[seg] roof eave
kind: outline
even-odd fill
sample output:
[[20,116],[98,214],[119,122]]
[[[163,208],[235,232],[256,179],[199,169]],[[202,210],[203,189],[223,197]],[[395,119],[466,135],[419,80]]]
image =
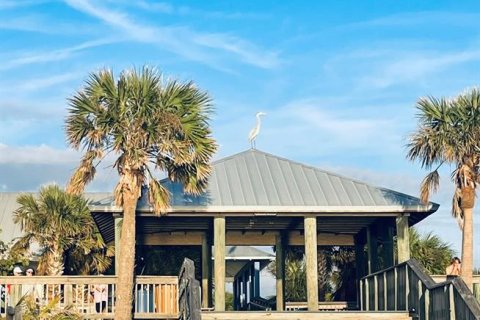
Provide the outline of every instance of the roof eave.
[[[257,215],[266,215],[280,213],[304,214],[309,213],[315,214],[330,213],[344,213],[342,214],[355,213],[388,214],[421,213],[433,213],[438,209],[439,205],[435,203],[430,203],[427,205],[408,205],[386,206],[175,206],[170,208],[165,212],[174,214],[189,213],[245,213]],[[97,206],[93,205],[88,207],[91,212],[99,213],[104,212],[115,213],[119,213],[123,212],[122,207],[114,206]],[[136,212],[143,213],[153,213],[153,208],[139,208]]]

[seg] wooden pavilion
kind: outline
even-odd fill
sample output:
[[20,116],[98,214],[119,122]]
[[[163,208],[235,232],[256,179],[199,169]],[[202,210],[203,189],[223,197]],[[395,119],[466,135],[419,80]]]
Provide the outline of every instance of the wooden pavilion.
[[[399,192],[374,186],[257,150],[252,149],[213,162],[213,172],[206,191],[201,196],[192,196],[184,193],[180,185],[165,180],[164,184],[171,193],[171,208],[167,216],[156,217],[147,203],[145,193],[140,200],[137,209],[137,243],[145,245],[201,246],[202,294],[202,307],[207,308],[212,306],[212,282],[215,281],[214,302],[215,311],[225,311],[225,291],[217,288],[225,288],[226,276],[225,259],[227,246],[275,246],[276,262],[276,300],[277,310],[284,310],[284,254],[287,246],[304,246],[306,259],[308,311],[318,311],[317,246],[346,245],[355,246],[358,279],[379,269],[394,266],[393,238],[397,237],[398,263],[409,260],[408,228],[422,220],[437,210],[439,206],[434,203],[422,204],[419,199]],[[106,242],[114,241],[119,244],[122,209],[114,205],[113,199],[109,198],[93,203],[90,207],[93,216]]]

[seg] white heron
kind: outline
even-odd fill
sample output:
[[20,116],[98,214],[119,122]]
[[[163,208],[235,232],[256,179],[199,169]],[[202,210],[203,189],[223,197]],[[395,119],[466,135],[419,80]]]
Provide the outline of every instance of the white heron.
[[256,115],[256,125],[250,132],[248,138],[252,148],[255,149],[255,140],[257,136],[259,133],[261,125],[261,121],[260,116],[263,116],[267,114],[263,112],[257,112]]

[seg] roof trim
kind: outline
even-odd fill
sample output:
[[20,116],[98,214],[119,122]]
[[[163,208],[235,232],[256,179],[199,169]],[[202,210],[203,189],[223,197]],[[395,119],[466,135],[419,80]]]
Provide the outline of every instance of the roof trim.
[[[260,213],[270,214],[281,213],[315,213],[319,214],[326,213],[395,213],[399,214],[404,213],[430,213],[434,212],[438,209],[439,205],[435,203],[430,203],[427,205],[391,206],[177,206],[167,209],[167,213],[247,213],[251,214]],[[114,206],[97,206],[93,205],[89,206],[90,212],[123,212],[122,207]],[[149,213],[153,212],[153,208],[139,208],[136,212]]]

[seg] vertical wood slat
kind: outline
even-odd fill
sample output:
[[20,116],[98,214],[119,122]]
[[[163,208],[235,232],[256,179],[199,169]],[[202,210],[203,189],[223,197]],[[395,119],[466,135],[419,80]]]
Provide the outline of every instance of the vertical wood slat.
[[430,291],[431,290],[427,289],[425,291],[425,320],[429,320],[430,318]]
[[405,300],[406,310],[409,310],[409,304],[410,288],[409,273],[409,269],[408,264],[405,264]]
[[374,310],[377,311],[378,311],[378,281],[378,277],[376,274],[374,277]]
[[394,310],[397,311],[398,311],[398,279],[397,268],[394,268]]
[[365,309],[366,311],[370,311],[370,304],[369,306],[370,296],[369,283],[368,279],[365,279]]
[[385,272],[384,274],[383,272],[384,289],[384,310],[387,311],[388,309],[388,300],[387,279],[387,273]]
[[361,279],[359,282],[360,298],[359,297],[360,303],[360,310],[365,310],[364,307],[364,293],[363,291],[364,281],[366,281]]
[[452,284],[450,284],[449,287],[449,304],[450,316],[450,320],[456,320],[455,308],[454,289]]

